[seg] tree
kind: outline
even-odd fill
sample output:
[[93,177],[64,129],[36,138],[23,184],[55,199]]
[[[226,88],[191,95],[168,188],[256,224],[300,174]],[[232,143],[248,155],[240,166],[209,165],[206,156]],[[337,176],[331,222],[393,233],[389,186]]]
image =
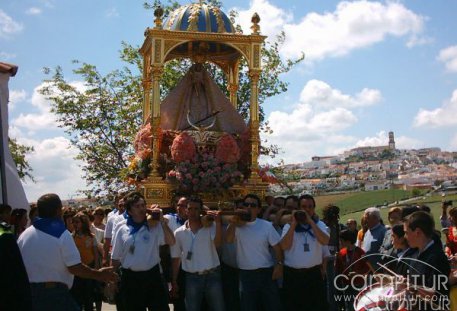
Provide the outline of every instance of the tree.
[[[83,169],[86,180],[95,195],[104,190],[117,190],[124,185],[120,172],[127,167],[130,158],[134,151],[132,144],[134,136],[142,124],[142,60],[137,47],[123,42],[120,57],[126,65],[103,76],[94,65],[73,61],[78,67],[72,71],[84,81],[84,86],[72,84],[65,79],[62,68],[58,67],[53,70],[46,68],[45,72],[52,75],[40,92],[52,101],[52,111],[56,114],[61,126],[70,137],[71,143],[79,149],[78,159],[83,160],[84,164]],[[264,119],[262,104],[269,98],[287,91],[288,83],[280,80],[280,75],[289,72],[292,67],[303,60],[304,56],[294,60],[282,60],[278,53],[285,39],[284,32],[262,47],[262,60],[264,68],[259,81],[259,97],[261,129],[265,131],[271,131]],[[174,60],[166,63],[161,83],[161,98],[163,99],[185,74],[191,65],[190,60]],[[246,61],[244,59],[240,64],[239,90],[238,94],[239,112],[247,120],[249,116],[250,87]],[[206,68],[222,90],[227,90],[227,81],[225,75],[216,65],[207,64]],[[274,156],[278,151],[278,147],[273,145],[267,146],[264,141],[261,152]],[[164,9],[166,15],[178,6],[177,2],[170,2]],[[152,8],[160,3],[156,0],[153,5],[145,4],[145,8]],[[214,5],[221,6],[220,1],[209,1]],[[236,18],[236,12],[231,12],[231,19]]]
[[18,174],[21,180],[25,181],[28,178],[34,182],[33,174],[31,173],[33,170],[30,165],[26,158],[27,155],[34,151],[34,148],[30,146],[24,145],[19,144],[16,139],[9,138],[8,141],[9,145],[9,149],[15,163]]

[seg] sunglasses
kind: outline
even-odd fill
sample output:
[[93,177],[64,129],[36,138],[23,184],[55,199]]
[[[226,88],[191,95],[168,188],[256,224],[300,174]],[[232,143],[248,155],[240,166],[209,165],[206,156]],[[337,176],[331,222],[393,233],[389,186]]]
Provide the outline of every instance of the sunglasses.
[[93,215],[104,216],[104,213],[96,213]]
[[259,204],[255,203],[244,202],[243,205],[245,207],[257,207],[258,205]]

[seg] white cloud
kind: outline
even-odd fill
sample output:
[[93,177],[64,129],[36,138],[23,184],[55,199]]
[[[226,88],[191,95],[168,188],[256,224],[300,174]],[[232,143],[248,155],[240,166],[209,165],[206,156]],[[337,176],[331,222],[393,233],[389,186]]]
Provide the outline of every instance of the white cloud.
[[12,126],[20,128],[24,128],[29,130],[32,132],[39,130],[48,129],[56,129],[58,126],[55,115],[51,111],[51,103],[43,95],[39,93],[39,89],[45,85],[41,84],[35,88],[31,98],[31,104],[38,109],[38,113],[31,113],[25,114],[21,113],[18,117],[12,120]]
[[28,15],[38,15],[42,13],[42,9],[35,7],[29,7],[31,8],[27,9],[25,13]]
[[345,94],[339,90],[333,89],[325,82],[311,79],[303,88],[299,102],[290,113],[278,111],[273,111],[268,118],[269,125],[273,129],[273,134],[263,134],[261,139],[265,139],[270,143],[278,145],[285,153],[278,155],[288,163],[308,161],[313,155],[331,154],[355,143],[356,139],[350,136],[341,133],[355,124],[358,120],[355,114],[350,110],[357,107],[368,106],[380,101],[382,97],[380,92],[376,90],[364,89],[354,95]]
[[[35,87],[31,99],[31,105],[35,107],[39,111],[35,113],[21,114],[16,118],[12,121],[12,126],[28,129],[32,133],[38,130],[44,130],[57,129],[59,126],[56,116],[51,110],[51,101],[47,100],[44,95],[40,94],[39,90],[45,86],[45,82]],[[79,81],[75,81],[68,84],[81,91],[82,91],[86,88],[83,82]]]
[[431,110],[427,110],[421,108],[415,117],[413,125],[416,127],[430,127],[435,128],[449,126],[453,126],[457,125],[457,118],[455,117],[457,114],[457,89],[454,90],[450,100],[445,101],[442,107]]
[[348,108],[368,106],[378,103],[382,100],[381,92],[377,90],[365,88],[360,92],[354,96],[343,94],[339,89],[333,89],[325,82],[317,80],[310,80],[301,92],[300,97],[301,102],[305,102],[314,105],[322,105],[326,107],[344,107]]
[[21,102],[25,100],[27,96],[27,94],[25,90],[11,90],[9,93],[9,109],[10,111],[13,110],[16,105]]
[[23,27],[22,24],[19,23],[15,21],[8,15],[2,10],[0,8],[0,38],[3,37],[7,37],[12,34],[22,31]]
[[252,32],[250,28],[252,24],[251,21],[252,16],[254,13],[258,13],[261,19],[259,24],[261,27],[261,33],[271,37],[273,37],[279,34],[285,24],[291,22],[293,18],[292,13],[284,11],[284,10],[271,4],[268,0],[254,0],[250,2],[250,8],[246,10],[243,10],[239,8],[233,8],[239,13],[238,20],[245,34],[249,34]]
[[38,114],[21,114],[16,118],[12,121],[12,125],[17,127],[22,128],[28,129],[31,133],[33,133],[38,130],[53,129],[57,129],[57,123],[54,115],[50,113],[45,113],[43,112]]
[[80,166],[81,162],[74,159],[78,152],[75,148],[70,145],[70,141],[63,137],[59,136],[38,141],[22,138],[18,139],[20,143],[33,146],[35,150],[29,157],[29,161],[33,170],[32,175],[36,178],[36,183],[27,182],[24,186],[28,198],[33,201],[43,194],[51,192],[57,193],[63,198],[67,198],[71,195],[75,194],[77,190],[86,189],[84,180],[82,178],[83,173]]
[[339,3],[334,11],[321,13],[311,12],[301,18],[298,23],[293,23],[291,13],[287,12],[265,0],[255,0],[250,3],[251,7],[247,10],[239,10],[241,24],[245,33],[250,33],[250,19],[254,11],[258,11],[261,19],[260,25],[262,34],[273,36],[283,29],[286,35],[286,41],[280,53],[287,57],[296,57],[305,52],[307,60],[313,61],[325,58],[345,55],[356,49],[366,47],[384,40],[386,36],[408,37],[407,45],[410,47],[414,45],[428,43],[429,39],[423,38],[422,33],[424,28],[426,17],[419,15],[408,9],[401,3],[392,1],[385,3],[364,0],[358,1],[343,1]]
[[4,52],[2,52],[4,51],[0,52],[0,59],[5,60],[10,60],[16,57],[16,54]]
[[444,63],[446,70],[450,72],[457,72],[457,45],[455,45],[441,50],[437,59],[440,61]]
[[119,12],[118,12],[117,8],[113,7],[113,8],[108,9],[105,14],[107,18],[117,17],[119,16]]

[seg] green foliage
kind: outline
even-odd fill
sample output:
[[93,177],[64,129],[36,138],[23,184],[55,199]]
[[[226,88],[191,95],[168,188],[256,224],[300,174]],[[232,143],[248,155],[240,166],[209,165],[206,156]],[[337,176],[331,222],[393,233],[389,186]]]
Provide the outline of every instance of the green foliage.
[[132,138],[141,124],[141,109],[142,105],[141,80],[138,74],[133,74],[129,68],[125,67],[120,70],[116,70],[104,76],[92,65],[84,63],[72,72],[84,79],[84,85],[77,86],[66,81],[61,68],[57,67],[54,71],[51,79],[47,80],[45,86],[39,91],[52,101],[52,110],[57,116],[59,122],[69,136],[72,144],[80,150],[78,157],[86,163],[83,168],[88,185],[92,186],[96,195],[101,190],[116,190],[123,185],[118,175],[121,169],[126,167],[129,155],[133,153]]
[[414,188],[413,190],[412,188],[411,194],[414,198],[415,197],[422,195],[422,191],[420,189]]
[[[122,68],[104,75],[97,70],[95,65],[73,61],[78,67],[72,71],[85,83],[78,86],[70,83],[64,76],[62,68],[58,67],[53,70],[46,68],[45,72],[51,75],[41,92],[52,102],[52,111],[56,114],[61,126],[70,137],[72,144],[79,149],[78,159],[84,160],[83,170],[87,182],[95,195],[102,191],[118,190],[123,184],[121,173],[128,165],[128,161],[134,151],[132,144],[134,137],[142,122],[142,59],[137,47],[123,42],[119,57],[127,64]],[[287,91],[288,84],[280,80],[280,75],[287,73],[297,64],[303,60],[304,56],[294,60],[282,60],[278,53],[285,39],[284,32],[273,41],[263,46],[262,51],[263,70],[259,82],[259,95],[261,130],[272,132],[265,120],[262,104],[269,98]],[[165,65],[161,83],[160,96],[162,100],[185,74],[191,65],[190,60],[172,60]],[[246,60],[240,61],[240,70],[238,100],[240,113],[247,121],[249,118],[250,81]],[[228,96],[226,76],[220,68],[213,64],[206,64],[206,68],[220,88]],[[274,156],[278,151],[278,147],[262,143],[262,153]],[[168,1],[168,5],[162,5],[165,17],[180,5],[175,1]],[[161,1],[155,1],[151,4],[145,3],[145,9],[153,9],[159,5]],[[221,1],[208,1],[214,5],[221,6]],[[236,12],[231,12],[231,17],[236,18]]]
[[11,153],[17,169],[18,174],[21,180],[25,181],[27,178],[34,182],[34,179],[32,173],[33,170],[30,165],[26,158],[27,155],[34,151],[34,147],[19,144],[16,139],[9,138],[8,141],[9,145],[9,149]]

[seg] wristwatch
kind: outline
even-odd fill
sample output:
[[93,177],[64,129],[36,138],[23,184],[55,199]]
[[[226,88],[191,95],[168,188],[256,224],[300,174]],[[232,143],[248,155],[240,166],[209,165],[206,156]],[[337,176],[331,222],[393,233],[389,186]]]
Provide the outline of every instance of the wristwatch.
[[283,266],[284,262],[282,261],[277,261],[276,264],[277,265]]

